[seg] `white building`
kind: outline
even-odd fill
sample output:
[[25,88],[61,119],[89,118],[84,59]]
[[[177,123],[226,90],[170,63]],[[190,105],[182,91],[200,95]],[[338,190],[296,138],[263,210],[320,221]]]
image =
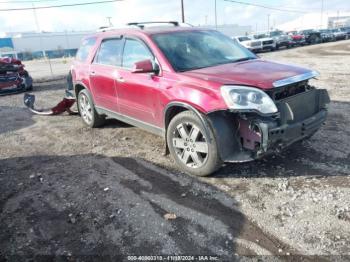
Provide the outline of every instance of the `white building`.
[[10,55],[22,59],[27,59],[45,56],[53,57],[60,56],[65,56],[74,55],[80,44],[82,38],[92,32],[73,32],[37,33],[31,32],[29,33],[7,33],[6,36],[0,37],[0,56],[6,56]]
[[202,26],[200,27],[212,29],[216,29],[226,35],[230,37],[238,36],[242,36],[250,34],[252,31],[252,30],[251,26],[242,26],[235,24],[229,24],[225,25],[218,25],[217,27],[213,25]]
[[320,12],[316,13],[309,13],[301,16],[296,19],[283,24],[277,27],[279,29],[289,31],[297,30],[312,29],[323,29],[330,28],[343,27],[350,26],[350,12],[324,12],[323,16]]

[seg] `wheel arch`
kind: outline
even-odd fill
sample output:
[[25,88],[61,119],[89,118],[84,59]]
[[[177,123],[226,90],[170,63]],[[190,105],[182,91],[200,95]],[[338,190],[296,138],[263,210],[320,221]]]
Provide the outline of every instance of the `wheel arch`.
[[[203,124],[204,128],[205,126],[206,128],[205,121],[203,114],[205,114],[201,111],[200,111],[191,105],[187,103],[183,102],[176,101],[172,102],[171,102],[165,107],[164,112],[163,119],[164,117],[164,124],[165,134],[164,138],[165,144],[165,154],[169,154],[169,150],[166,137],[167,137],[167,133],[169,124],[172,119],[178,114],[184,111],[191,111],[197,115],[197,116]],[[206,129],[204,129],[206,137],[209,137],[209,131]]]
[[[197,109],[191,105],[187,103],[183,102],[171,102],[165,107],[164,114],[164,126],[166,131],[172,118],[178,114],[184,111],[191,111],[197,115],[197,116],[204,125],[205,121],[203,114],[205,113]],[[206,135],[208,135],[207,130],[206,131]]]
[[78,98],[78,95],[81,90],[86,89],[90,91],[83,83],[79,82],[77,83],[75,83],[74,88],[75,97]]

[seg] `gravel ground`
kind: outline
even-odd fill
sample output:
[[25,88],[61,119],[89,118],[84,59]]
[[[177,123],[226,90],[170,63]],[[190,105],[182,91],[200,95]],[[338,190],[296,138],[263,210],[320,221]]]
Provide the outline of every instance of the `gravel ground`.
[[[350,259],[350,150],[350,90],[347,84],[350,73],[350,41],[338,42],[261,54],[263,58],[308,66],[319,71],[322,76],[313,82],[316,86],[329,89],[332,101],[326,125],[308,141],[295,145],[280,155],[245,164],[228,164],[213,177],[199,179],[179,173],[170,157],[163,155],[163,143],[161,138],[111,119],[105,127],[93,130],[84,126],[79,117],[66,115],[47,117],[31,115],[23,106],[23,95],[0,97],[0,198],[0,256],[20,255],[20,258],[37,255],[87,256],[92,255],[113,256],[122,255],[121,261],[126,255],[199,254],[219,255],[222,261],[231,261],[238,255],[280,255],[275,259],[288,260],[302,259],[318,261],[322,259],[332,261]],[[36,84],[37,106],[50,107],[62,98],[64,82],[59,81]],[[9,257],[14,261],[19,261],[19,257]]]

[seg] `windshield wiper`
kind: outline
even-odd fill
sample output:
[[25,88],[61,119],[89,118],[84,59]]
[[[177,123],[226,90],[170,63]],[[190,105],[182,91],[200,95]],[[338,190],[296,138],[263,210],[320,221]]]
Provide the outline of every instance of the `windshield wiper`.
[[242,58],[235,60],[232,61],[233,63],[246,61],[251,60],[257,59],[253,57],[244,57],[246,58]]
[[246,58],[242,58],[235,60],[229,60],[214,64],[204,66],[200,67],[186,68],[188,69],[182,69],[176,70],[179,72],[184,72],[196,70],[205,68],[218,66],[220,65],[233,63],[245,61],[250,60],[254,60],[258,58],[254,57],[244,57]]

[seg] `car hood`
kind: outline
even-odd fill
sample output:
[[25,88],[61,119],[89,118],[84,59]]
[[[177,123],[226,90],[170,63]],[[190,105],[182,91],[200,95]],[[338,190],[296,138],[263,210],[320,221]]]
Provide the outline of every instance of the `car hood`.
[[184,75],[203,80],[216,82],[222,85],[241,85],[252,86],[267,90],[273,88],[277,84],[274,82],[293,77],[310,73],[314,71],[300,67],[268,61],[260,59],[256,59],[243,62],[233,63],[211,67],[189,71],[183,73]]

